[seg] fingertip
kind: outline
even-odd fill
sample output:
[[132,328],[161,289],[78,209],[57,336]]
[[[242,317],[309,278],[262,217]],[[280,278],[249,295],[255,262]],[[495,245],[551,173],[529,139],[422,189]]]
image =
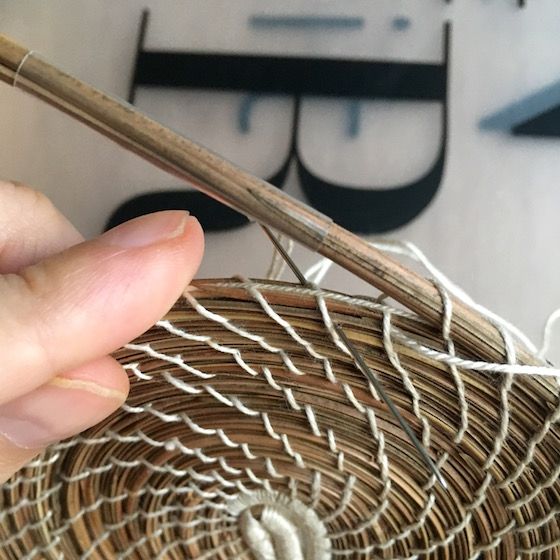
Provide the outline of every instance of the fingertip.
[[192,238],[193,242],[199,245],[201,250],[205,249],[204,248],[204,232],[202,227],[199,221],[195,216],[189,215],[186,221],[185,232],[188,237]]
[[186,244],[185,248],[190,262],[190,267],[191,269],[189,281],[190,281],[198,269],[202,260],[205,246],[204,233],[201,225],[197,218],[193,216],[189,216],[186,220],[183,235],[181,236],[182,242]]

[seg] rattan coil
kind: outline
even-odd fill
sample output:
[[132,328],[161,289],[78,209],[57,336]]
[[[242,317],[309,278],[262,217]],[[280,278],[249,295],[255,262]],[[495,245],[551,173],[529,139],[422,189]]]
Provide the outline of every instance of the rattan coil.
[[[225,280],[198,282],[156,326],[115,355],[130,373],[132,392],[124,407],[101,424],[74,439],[55,445],[3,486],[0,495],[0,558],[95,558],[266,558],[250,535],[272,542],[276,558],[493,559],[560,559],[560,439],[558,385],[555,379],[536,376],[487,373],[474,369],[464,369],[417,352],[407,339],[449,356],[450,343],[439,330],[414,315],[372,300],[280,283]],[[449,487],[439,487],[386,407],[333,335],[331,320],[342,326],[435,459]],[[485,360],[473,348],[454,339],[451,353],[467,361]]]

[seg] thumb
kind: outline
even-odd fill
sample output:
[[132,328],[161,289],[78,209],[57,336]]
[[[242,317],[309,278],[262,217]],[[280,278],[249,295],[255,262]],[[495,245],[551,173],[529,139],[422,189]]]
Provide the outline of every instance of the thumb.
[[107,355],[144,331],[167,312],[197,271],[203,249],[202,231],[197,221],[183,212],[163,212],[131,220],[92,241],[84,242],[13,275],[0,276],[0,348],[4,348],[0,382],[0,484],[49,443],[80,431],[102,420],[121,404],[128,390],[127,376],[117,362]]
[[56,375],[76,368],[112,352],[143,332],[168,311],[195,273],[199,265],[203,249],[202,231],[197,221],[183,212],[167,211],[140,217],[115,228],[96,239],[79,244],[15,274],[0,276],[0,347],[10,350],[4,352],[0,381],[2,387],[0,406],[44,384]]

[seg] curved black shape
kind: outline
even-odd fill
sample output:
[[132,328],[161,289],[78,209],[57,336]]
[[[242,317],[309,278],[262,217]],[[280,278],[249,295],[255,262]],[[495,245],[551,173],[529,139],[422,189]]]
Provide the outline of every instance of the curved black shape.
[[[123,202],[110,216],[105,227],[105,231],[135,217],[162,210],[187,210],[199,220],[205,231],[224,231],[242,227],[249,223],[249,219],[244,215],[215,200],[201,192],[180,190],[172,191],[166,190],[137,195]],[[148,9],[144,9],[141,14],[141,20],[137,39],[133,77],[130,84],[128,99],[130,103],[134,104],[137,85],[143,85],[139,75],[142,67],[140,63],[144,54],[144,44],[150,13]],[[293,130],[290,145],[290,150],[281,167],[267,181],[282,188],[291,164],[293,140]]]
[[[138,39],[134,74],[129,97],[133,101],[136,86],[197,87],[270,93],[280,92],[294,95],[295,100],[290,143],[287,155],[281,167],[267,180],[280,188],[284,186],[292,161],[296,163],[302,189],[313,206],[331,217],[340,224],[357,233],[379,233],[395,229],[411,221],[428,205],[437,192],[444,172],[448,131],[448,114],[447,99],[449,76],[450,24],[446,23],[444,29],[444,64],[308,58],[184,53],[144,50],[144,40],[150,12],[143,10]],[[443,107],[442,140],[438,156],[431,168],[419,179],[401,187],[367,190],[331,183],[312,173],[304,164],[298,153],[298,135],[302,95],[343,96],[397,100],[429,100],[441,102]],[[199,192],[177,190],[150,193],[134,197],[121,205],[110,218],[108,226],[115,225],[133,217],[157,210],[176,208],[188,209],[198,216],[207,231],[220,231],[242,226],[249,221],[246,217]],[[216,71],[209,71],[209,65]]]
[[293,110],[291,120],[291,129],[289,146],[287,155],[283,163],[276,173],[266,179],[266,181],[282,190],[294,157],[296,154],[297,138],[299,122],[300,108],[300,96],[295,96]]
[[292,154],[290,150],[284,162],[281,166],[273,175],[265,179],[269,183],[282,190],[290,168],[292,161]]
[[[421,178],[400,187],[370,190],[331,183],[313,174],[304,164],[299,154],[296,136],[294,151],[300,183],[303,191],[314,208],[329,216],[338,224],[356,233],[365,234],[383,233],[404,226],[421,213],[429,204],[434,197],[442,181],[445,165],[448,135],[448,106],[447,97],[449,74],[449,40],[450,28],[447,22],[444,33],[445,84],[442,101],[442,128],[439,154],[434,164]],[[297,129],[298,123],[297,117],[294,129]],[[296,106],[299,114],[299,105]]]
[[[241,227],[249,223],[249,219],[244,215],[215,200],[201,192],[180,190],[174,191],[167,191],[152,192],[132,197],[120,205],[111,215],[105,227],[105,231],[126,221],[142,215],[157,211],[178,209],[187,210],[198,219],[205,231],[225,231]],[[292,116],[292,128],[289,151],[280,168],[266,180],[282,190],[294,156],[293,150],[297,128],[294,124],[298,120],[299,105],[296,99]]]
[[[244,215],[215,200],[201,192],[180,190],[174,191],[164,190],[166,191],[151,192],[132,197],[121,204],[111,215],[105,227],[105,231],[135,217],[162,210],[187,210],[198,219],[205,231],[225,231],[241,227],[249,223],[249,219]],[[290,151],[281,167],[267,181],[282,190],[292,161],[292,152]]]
[[[161,210],[187,210],[198,219],[205,231],[225,231],[242,227],[249,223],[249,219],[244,215],[215,200],[201,192],[180,190],[173,191],[165,190],[166,191],[151,192],[135,196],[122,203],[111,215],[105,227],[105,231],[136,217]],[[267,181],[282,190],[292,161],[292,152],[290,151],[281,166]]]
[[105,231],[126,221],[148,213],[165,210],[187,210],[198,219],[205,231],[219,231],[228,230],[244,226],[249,222],[247,217],[202,193],[182,190],[153,192],[132,197],[120,205],[111,215],[106,225]]
[[538,137],[547,137],[560,138],[560,105],[556,105],[556,106],[516,125],[512,129],[513,135],[522,135]]
[[356,233],[365,234],[384,233],[404,226],[426,209],[438,190],[444,171],[446,151],[446,143],[444,138],[437,160],[429,171],[421,178],[404,186],[391,189],[367,190],[330,183],[321,179],[309,171],[298,156],[297,161],[298,173],[302,188],[313,207],[332,218],[336,223]]

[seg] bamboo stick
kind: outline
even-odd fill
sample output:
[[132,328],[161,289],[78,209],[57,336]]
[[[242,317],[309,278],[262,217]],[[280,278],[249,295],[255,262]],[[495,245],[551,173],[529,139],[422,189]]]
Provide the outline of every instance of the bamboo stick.
[[[65,73],[6,37],[0,34],[0,79],[38,97],[98,131],[127,149],[191,184],[203,192],[262,224],[279,230],[305,246],[327,257],[438,326],[441,322],[442,304],[438,291],[430,281],[407,269],[372,247],[364,240],[335,224],[327,217],[262,180],[255,177],[200,145],[183,137],[146,116],[125,101],[112,97]],[[486,359],[499,362],[504,359],[504,346],[502,338],[496,327],[485,318],[461,302],[454,300],[451,333]],[[519,343],[518,358],[521,363],[536,363],[536,358]]]

